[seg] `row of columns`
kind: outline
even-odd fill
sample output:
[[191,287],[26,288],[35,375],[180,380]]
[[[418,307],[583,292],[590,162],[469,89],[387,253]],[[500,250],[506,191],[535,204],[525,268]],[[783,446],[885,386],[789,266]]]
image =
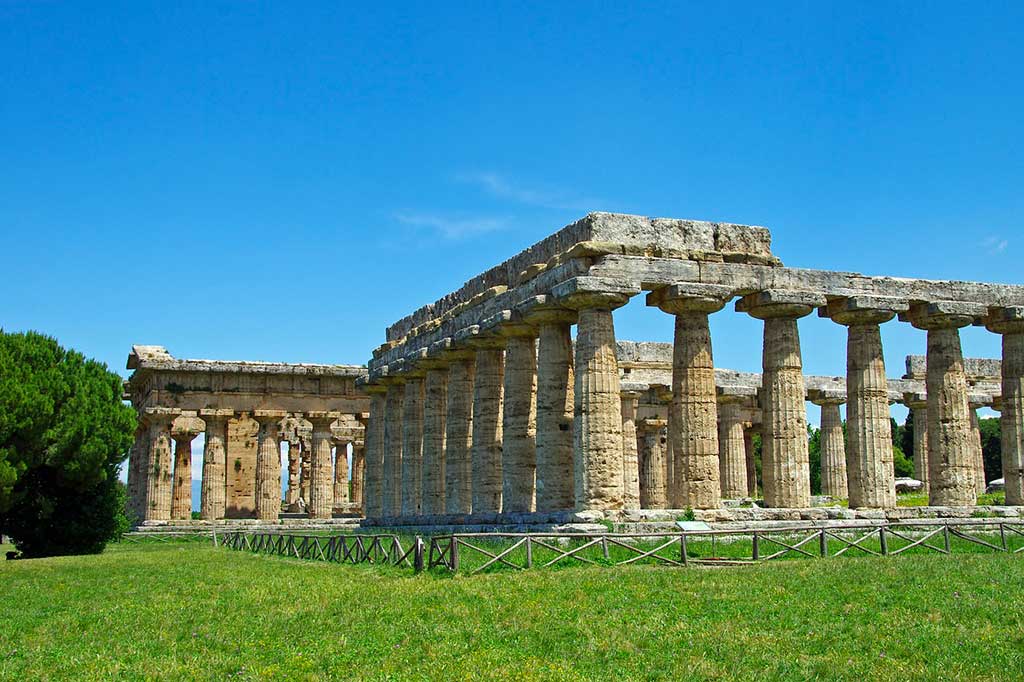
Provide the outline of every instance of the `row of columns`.
[[[199,431],[183,429],[172,433],[172,424],[181,414],[180,410],[168,408],[150,408],[141,414],[129,464],[128,479],[129,496],[134,514],[143,521],[191,519],[192,510],[191,471],[191,446]],[[287,502],[294,503],[299,495],[308,500],[309,515],[313,518],[331,518],[334,508],[348,504],[349,492],[347,450],[349,442],[334,438],[330,425],[342,415],[328,412],[312,412],[305,415],[313,426],[308,473],[302,470],[302,457],[289,446]],[[280,423],[288,412],[273,410],[255,410],[251,416],[259,424],[255,476],[255,515],[257,519],[276,520],[281,512],[281,472]],[[224,518],[226,509],[226,466],[228,421],[236,416],[233,410],[203,409],[197,415],[206,423],[200,503],[200,518],[208,520]],[[363,447],[355,446],[353,452],[352,499],[361,505],[364,472]],[[332,444],[336,453],[332,462]]]

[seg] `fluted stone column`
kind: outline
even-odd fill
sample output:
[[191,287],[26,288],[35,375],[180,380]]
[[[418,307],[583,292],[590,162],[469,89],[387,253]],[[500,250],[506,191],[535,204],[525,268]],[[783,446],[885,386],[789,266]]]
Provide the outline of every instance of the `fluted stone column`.
[[287,445],[287,469],[288,475],[286,492],[285,493],[285,504],[288,511],[296,510],[300,496],[301,459],[301,450],[298,442],[286,441]]
[[312,425],[310,468],[310,497],[308,511],[311,519],[328,519],[332,517],[334,497],[333,485],[332,444],[333,435],[330,425],[341,416],[336,413],[317,411],[306,413],[306,418]]
[[579,277],[555,288],[553,292],[562,305],[578,311],[578,321],[574,365],[574,464],[575,506],[577,510],[614,510],[623,508],[624,501],[622,432],[620,386],[612,311],[626,303],[637,290],[594,278]]
[[469,514],[472,509],[472,464],[471,451],[473,427],[473,401],[475,378],[475,353],[470,350],[454,350],[447,355],[450,362],[448,381],[445,432],[445,513],[450,514]]
[[279,518],[281,510],[281,456],[279,442],[279,426],[281,419],[287,415],[286,411],[270,410],[255,410],[252,415],[259,425],[255,488],[255,496],[256,518],[262,520],[275,521]]
[[747,471],[747,486],[748,496],[752,498],[757,498],[758,494],[756,463],[756,454],[753,440],[754,432],[752,427],[749,426],[744,429],[744,446]]
[[991,308],[985,319],[986,326],[991,332],[1002,334],[1001,393],[1000,415],[1001,433],[1002,469],[1007,505],[1024,505],[1024,307]]
[[126,508],[130,513],[133,522],[143,518],[145,490],[145,470],[147,465],[149,444],[149,426],[144,414],[139,414],[137,420],[137,425],[135,433],[135,439],[130,452],[130,457],[128,465],[128,477],[127,488],[128,500]]
[[149,427],[149,450],[148,465],[145,470],[146,494],[143,521],[160,520],[169,520],[171,515],[172,477],[171,424],[181,411],[169,411],[165,408],[151,408],[145,413]]
[[636,416],[638,404],[639,393],[634,391],[623,391],[621,395],[622,428],[623,442],[623,468],[624,506],[628,509],[640,509],[638,445],[638,437],[636,425]]
[[830,301],[820,314],[848,327],[847,360],[847,467],[849,502],[850,508],[891,508],[896,506],[890,412],[880,329],[880,325],[892,319],[898,311],[904,311],[908,308],[904,302],[873,296],[854,296]]
[[402,494],[401,487],[402,465],[402,445],[403,441],[402,430],[402,416],[404,392],[404,384],[395,377],[389,377],[385,383],[387,387],[383,436],[383,516],[388,517],[396,517],[402,514]]
[[734,399],[725,399],[718,406],[719,432],[721,494],[724,499],[739,499],[747,496],[747,478],[746,455],[744,439],[744,412],[742,403]]
[[190,520],[192,509],[192,492],[191,487],[192,455],[191,450],[192,442],[199,433],[189,430],[182,430],[171,434],[175,443],[174,456],[173,491],[172,497],[171,518],[175,520]]
[[447,404],[448,362],[431,360],[420,363],[427,369],[424,384],[424,418],[423,416],[421,513],[425,515],[436,515],[445,513],[445,496],[446,466],[445,445]]
[[640,503],[642,509],[667,509],[668,503],[666,484],[666,455],[668,435],[667,430],[667,420],[647,418],[639,421],[638,426],[639,439]]
[[352,469],[351,502],[353,510],[357,513],[364,513],[365,507],[364,497],[365,483],[365,442],[353,441],[352,458]]
[[928,438],[927,401],[924,393],[905,393],[904,398],[904,404],[912,412],[913,428],[913,452],[914,478],[922,483],[922,492],[927,493],[929,489],[928,484],[929,477],[928,470]]
[[424,410],[424,384],[422,370],[406,376],[402,413],[402,456],[401,479],[401,515],[406,516],[415,516],[419,514],[422,489],[421,473],[422,469],[423,426]]
[[805,392],[799,334],[797,320],[826,302],[823,296],[808,292],[764,291],[746,296],[738,302],[736,308],[764,321],[763,368],[761,400],[762,412],[762,473],[765,505],[769,507],[805,508],[810,506],[810,489]]
[[648,297],[648,305],[654,305],[675,316],[671,417],[669,435],[673,452],[672,468],[674,483],[681,497],[679,501],[682,507],[704,509],[719,507],[721,498],[716,388],[708,315],[721,310],[732,296],[732,291],[725,287],[694,284],[677,284],[652,292]]
[[365,442],[365,463],[364,516],[368,518],[379,518],[385,515],[383,494],[384,452],[385,387],[378,384],[368,384],[365,388],[370,397],[369,416],[366,423]]
[[542,305],[533,309],[526,319],[538,325],[537,369],[536,428],[536,510],[541,511],[557,511],[573,509],[575,504],[573,445],[573,415],[574,405],[573,382],[573,346],[571,336],[571,325],[576,321],[576,314],[568,309]]
[[200,416],[206,424],[200,507],[200,518],[204,520],[217,520],[225,517],[226,497],[226,452],[228,420],[234,416],[232,410],[205,409],[200,411]]
[[473,397],[473,409],[471,458],[472,484],[471,490],[472,514],[498,513],[501,509],[502,481],[502,409],[504,374],[504,339],[491,339],[493,346],[477,345]]
[[299,446],[300,468],[300,484],[299,488],[300,492],[299,496],[304,509],[308,510],[310,498],[311,480],[311,453],[309,447],[306,443],[300,441]]
[[968,409],[967,387],[959,332],[959,328],[970,324],[986,312],[984,306],[955,302],[936,302],[932,303],[913,303],[909,312],[901,317],[917,328],[927,330],[927,372],[926,379],[928,408],[929,504],[939,506],[955,506],[972,505],[976,503],[974,451],[970,443],[970,419]]
[[984,469],[984,461],[983,448],[981,440],[980,425],[977,410],[979,406],[974,403],[969,402],[970,444],[973,450],[974,470],[976,494],[980,495],[984,494],[987,488],[987,478]]
[[339,511],[348,511],[349,501],[349,489],[348,440],[334,438],[333,442],[335,446],[334,461],[333,494],[332,508]]
[[812,397],[812,402],[820,407],[820,425],[821,491],[823,495],[838,499],[849,499],[849,494],[846,445],[845,445],[840,406],[845,401],[845,397],[822,395]]
[[499,332],[506,340],[504,371],[502,424],[503,443],[502,448],[502,511],[510,513],[534,511],[536,467],[536,395],[537,379],[536,328],[518,321],[512,321],[501,326]]

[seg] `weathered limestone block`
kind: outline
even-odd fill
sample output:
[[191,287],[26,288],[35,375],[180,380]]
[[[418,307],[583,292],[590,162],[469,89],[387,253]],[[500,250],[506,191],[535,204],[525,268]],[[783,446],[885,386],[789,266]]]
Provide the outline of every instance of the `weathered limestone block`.
[[913,450],[914,478],[922,483],[922,492],[927,493],[929,476],[928,469],[928,444],[927,401],[924,393],[905,393],[904,398],[904,405],[912,412],[913,430]]
[[403,400],[402,427],[401,508],[402,516],[414,516],[420,513],[420,506],[422,487],[421,472],[422,460],[424,404],[424,383],[422,374],[406,375],[406,380]]
[[529,512],[534,510],[536,463],[536,330],[531,326],[519,323],[505,324],[499,332],[507,338],[504,376],[502,430],[503,436],[502,459],[503,490],[502,497],[502,512]]
[[745,443],[744,438],[744,413],[741,403],[734,401],[721,402],[718,409],[719,421],[719,434],[721,490],[722,497],[726,499],[738,499],[748,495]]
[[571,324],[577,319],[574,311],[550,306],[542,309],[536,307],[527,318],[538,326],[536,422],[536,510],[541,511],[560,511],[574,508],[573,417],[574,402],[573,385],[573,346],[571,336]]
[[706,509],[719,506],[721,498],[716,387],[708,315],[721,310],[733,295],[730,288],[689,284],[678,284],[652,292],[647,302],[675,316],[670,440],[673,453],[672,467],[674,484],[681,497],[679,507]]
[[625,304],[639,289],[615,282],[579,277],[555,288],[553,294],[561,304],[579,311],[575,352],[574,417],[574,462],[575,506],[577,510],[603,510],[622,509],[624,502],[622,433],[620,387],[612,310]]
[[1000,415],[1001,431],[1002,471],[1007,505],[1024,505],[1024,307],[991,308],[985,319],[986,326],[991,332],[1002,334],[1001,393]]
[[146,476],[146,493],[143,520],[169,520],[171,513],[172,478],[171,435],[171,424],[180,412],[163,408],[154,408],[146,410],[146,420],[149,426],[149,450],[148,465],[145,470]]
[[191,475],[192,469],[192,460],[191,445],[198,433],[190,430],[182,430],[171,433],[175,443],[174,456],[173,491],[172,497],[171,519],[178,520],[190,520],[192,509]]
[[838,499],[845,499],[849,497],[847,457],[839,405],[844,401],[840,398],[823,396],[813,401],[821,408],[820,422],[821,426],[820,446],[822,494]]
[[312,443],[310,467],[311,479],[310,497],[308,509],[310,518],[319,519],[331,518],[334,504],[334,488],[332,458],[332,438],[331,424],[339,418],[340,414],[325,412],[311,412],[306,414],[306,418],[312,425]]
[[335,447],[334,458],[333,497],[332,507],[336,510],[347,510],[349,502],[349,488],[348,441],[336,437],[332,439]]
[[959,328],[970,324],[985,312],[984,307],[965,303],[938,302],[934,303],[913,303],[909,312],[900,316],[915,327],[927,331],[927,400],[928,404],[929,504],[935,506],[966,506],[976,504],[974,451],[970,443],[970,426],[966,379],[959,332]]
[[[504,351],[500,348],[477,347],[473,396],[472,444],[471,449],[472,475],[472,514],[498,513],[501,509],[502,481],[502,409],[504,373]],[[496,340],[497,344],[504,340]]]
[[370,414],[366,424],[365,443],[365,466],[364,515],[368,518],[378,518],[385,515],[383,483],[384,479],[384,444],[385,398],[386,387],[376,384],[367,386],[366,389],[370,396]]
[[424,405],[421,480],[422,478],[421,513],[425,515],[445,514],[445,497],[446,465],[445,448],[446,414],[448,402],[447,389],[449,368],[446,362],[425,363],[426,373],[424,384]]
[[390,377],[384,382],[387,386],[383,436],[383,517],[398,517],[401,513],[402,439],[402,409],[404,393],[404,385],[398,380]]
[[640,494],[640,504],[642,509],[663,509],[668,507],[666,484],[666,453],[668,437],[667,432],[667,420],[649,418],[641,420],[638,425],[639,438]]
[[735,305],[738,312],[746,312],[764,321],[763,366],[761,401],[762,411],[762,472],[765,504],[769,507],[804,508],[810,507],[810,488],[805,393],[797,320],[826,302],[823,296],[808,292],[764,291],[746,296]]
[[450,365],[447,389],[445,452],[445,513],[450,514],[469,514],[472,509],[472,461],[471,452],[473,428],[473,400],[475,380],[475,355],[473,351],[464,350],[460,352],[454,351],[450,356]]
[[638,440],[636,421],[639,393],[630,391],[623,391],[621,396],[622,414],[623,452],[624,453],[623,466],[624,506],[628,509],[640,509],[639,481]]
[[281,458],[279,442],[279,422],[288,415],[285,411],[273,410],[254,410],[253,417],[259,425],[255,491],[256,519],[277,521],[281,511]]

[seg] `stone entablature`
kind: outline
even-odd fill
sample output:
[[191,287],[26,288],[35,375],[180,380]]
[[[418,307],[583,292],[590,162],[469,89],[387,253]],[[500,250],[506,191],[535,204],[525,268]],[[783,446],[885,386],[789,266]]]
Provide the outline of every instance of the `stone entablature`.
[[[356,380],[367,376],[362,366],[176,359],[160,346],[133,346],[126,367],[135,371],[125,385],[125,397],[139,413],[140,426],[129,460],[129,504],[141,521],[188,520],[191,516],[191,442],[200,432],[206,434],[202,475],[201,517],[208,520],[255,517],[275,521],[281,512],[281,443],[288,443],[287,500],[290,512],[308,509],[314,518],[329,518],[333,512],[355,512],[361,508],[363,439],[370,398],[356,387]],[[352,446],[353,470],[361,476],[348,497],[348,446]],[[315,471],[310,465],[313,451],[317,452]]]
[[[895,503],[888,412],[890,402],[904,401],[915,410],[915,424],[927,425],[930,492],[936,505],[972,505],[985,481],[979,478],[975,407],[991,402],[1011,416],[1003,450],[1008,502],[1022,499],[1024,375],[1024,286],[899,278],[785,267],[770,251],[770,233],[762,227],[593,213],[392,325],[368,365],[367,390],[388,395],[371,409],[370,422],[385,422],[384,435],[369,448],[367,481],[382,481],[372,495],[389,501],[381,508],[367,496],[371,515],[420,514],[419,502],[404,503],[402,490],[420,496],[414,480],[377,478],[378,462],[388,471],[417,471],[421,463],[422,377],[425,371],[462,377],[478,366],[471,410],[460,404],[459,420],[482,414],[486,428],[473,424],[471,482],[455,480],[461,500],[468,494],[489,514],[502,504],[501,491],[514,491],[517,511],[528,494],[536,465],[536,500],[565,500],[565,434],[572,433],[575,509],[614,510],[633,503],[634,455],[623,434],[637,433],[666,450],[669,501],[676,507],[712,508],[720,502],[721,478],[713,463],[723,458],[720,437],[728,441],[730,488],[738,488],[738,425],[721,426],[718,413],[744,418],[729,392],[755,392],[761,411],[766,504],[778,507],[805,507],[809,502],[805,399],[823,406],[832,430],[843,388],[849,400],[847,463],[851,505],[885,508]],[[647,290],[647,304],[675,317],[675,337],[670,358],[670,410],[664,426],[645,422],[641,405],[621,404],[619,393],[656,369],[617,358],[612,311]],[[763,370],[757,389],[748,375],[714,371],[708,317],[736,298],[734,310],[764,321]],[[847,328],[847,375],[844,380],[803,376],[798,319],[813,313]],[[927,372],[895,380],[886,378],[880,327],[896,317],[927,333]],[[981,381],[964,364],[958,329],[974,324],[1004,336],[998,401],[989,369],[977,368]],[[509,457],[503,456],[502,403],[512,405],[516,442]],[[571,324],[577,325],[577,342],[568,355],[564,347]],[[533,404],[537,408],[536,435],[533,431]],[[529,352],[529,339],[536,339],[536,353]],[[650,433],[663,427],[664,441]],[[638,401],[633,390],[621,400]],[[532,441],[523,447],[521,431]]]

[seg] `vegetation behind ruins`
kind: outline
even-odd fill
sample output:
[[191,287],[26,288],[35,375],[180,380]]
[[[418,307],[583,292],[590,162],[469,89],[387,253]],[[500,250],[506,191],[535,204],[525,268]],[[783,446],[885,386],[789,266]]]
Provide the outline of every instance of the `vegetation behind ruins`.
[[568,569],[452,578],[377,567],[335,565],[245,554],[203,544],[179,542],[144,545],[113,545],[101,555],[0,563],[0,579],[6,588],[0,606],[0,679],[104,679],[113,677],[178,679],[335,678],[372,679],[679,679],[1019,679],[1024,673],[1024,602],[1006,597],[1024,592],[1024,566],[1019,555],[926,556],[796,561],[728,569],[664,568]]

